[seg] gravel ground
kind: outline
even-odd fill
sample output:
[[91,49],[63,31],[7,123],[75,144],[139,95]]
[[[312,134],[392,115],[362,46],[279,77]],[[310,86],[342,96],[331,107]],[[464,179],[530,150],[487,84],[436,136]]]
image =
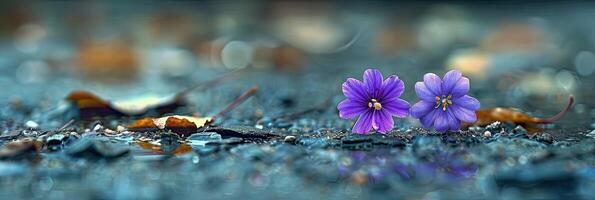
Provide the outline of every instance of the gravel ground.
[[[56,130],[67,121],[63,116],[75,107],[53,108],[42,112],[36,103],[23,103],[19,110],[11,106],[5,107],[2,127],[4,131],[0,153],[0,197],[59,199],[76,197],[87,199],[187,199],[192,198],[215,199],[242,198],[267,199],[391,199],[398,198],[459,199],[463,198],[484,199],[556,199],[560,198],[583,199],[595,198],[591,192],[595,187],[595,132],[586,125],[571,121],[579,115],[571,113],[560,124],[548,126],[533,134],[514,124],[497,122],[485,127],[473,127],[459,132],[437,133],[423,128],[413,119],[397,120],[396,129],[387,134],[355,135],[349,132],[352,121],[338,119],[334,104],[341,99],[336,82],[317,78],[325,75],[312,74],[291,83],[278,81],[287,77],[278,74],[268,75],[276,78],[265,82],[259,77],[266,77],[268,72],[246,73],[239,79],[191,96],[203,96],[190,101],[191,106],[179,107],[176,113],[190,113],[191,109],[203,110],[207,113],[213,113],[227,104],[245,88],[239,86],[253,84],[261,87],[258,94],[211,126],[202,128],[186,139],[168,131],[146,132],[134,132],[122,128],[133,121],[135,117],[112,117],[89,120],[78,119],[65,129]],[[299,88],[296,84],[305,90],[286,90],[278,88]],[[324,100],[329,98],[333,99],[330,106]],[[45,127],[37,123],[57,125]]]

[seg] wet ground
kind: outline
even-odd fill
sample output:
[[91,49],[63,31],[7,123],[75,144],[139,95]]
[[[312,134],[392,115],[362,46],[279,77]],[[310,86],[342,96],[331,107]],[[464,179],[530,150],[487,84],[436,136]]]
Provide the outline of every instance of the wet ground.
[[[395,129],[388,134],[354,135],[349,132],[352,121],[339,119],[335,105],[342,97],[338,88],[342,80],[327,80],[324,73],[305,73],[301,76],[288,76],[284,73],[262,71],[243,73],[236,79],[204,91],[192,93],[187,97],[191,106],[180,107],[173,113],[190,114],[198,109],[207,115],[218,111],[251,85],[257,85],[261,88],[256,95],[210,126],[199,129],[186,139],[168,131],[138,132],[126,130],[126,126],[138,118],[130,117],[109,117],[84,120],[78,119],[64,128],[59,128],[68,122],[66,116],[75,108],[57,98],[44,100],[39,94],[27,94],[18,102],[10,102],[3,108],[2,123],[2,149],[0,153],[0,197],[59,199],[75,197],[89,199],[187,199],[200,197],[206,199],[250,198],[259,199],[383,199],[406,198],[447,199],[473,198],[478,199],[592,199],[595,186],[595,131],[573,110],[561,123],[543,127],[537,133],[529,134],[523,127],[508,123],[495,123],[485,127],[474,127],[458,132],[438,133],[424,129],[413,119],[398,120]],[[109,88],[123,96],[137,91],[120,88]],[[413,92],[408,88],[404,98],[409,100]],[[474,90],[481,102],[482,90]],[[163,83],[162,88],[179,86]],[[66,89],[45,92],[65,93]],[[68,84],[62,88],[78,88]],[[49,104],[48,108],[43,108],[42,103]],[[539,109],[545,113],[549,109]]]
[[[0,5],[0,76],[0,199],[595,199],[595,53],[594,4],[589,2],[491,3],[463,3],[459,5],[355,1],[294,4],[271,1],[153,2],[141,5],[116,1],[81,3],[47,1],[29,4]],[[479,99],[482,108],[513,107],[530,116],[549,118],[564,108],[571,94],[576,102],[563,119],[531,128],[508,122],[494,122],[484,126],[472,126],[456,132],[439,133],[422,127],[416,118],[395,119],[395,129],[387,134],[354,135],[349,132],[355,121],[340,119],[335,105],[344,99],[340,85],[349,77],[360,79],[366,68],[379,68],[385,76],[396,74],[405,82],[405,91],[401,98],[413,104],[418,100],[413,89],[426,73],[444,74],[447,70],[458,69],[471,80],[470,95]],[[243,68],[234,76],[204,88],[196,88],[160,109],[126,115],[104,107],[104,102],[67,100],[72,91],[83,90],[112,103],[121,100],[170,96],[238,68]],[[170,129],[130,129],[130,125],[141,118],[180,115],[202,117],[215,115],[254,85],[259,91],[209,125],[188,129],[182,134]],[[136,110],[144,104],[132,103],[123,107]]]

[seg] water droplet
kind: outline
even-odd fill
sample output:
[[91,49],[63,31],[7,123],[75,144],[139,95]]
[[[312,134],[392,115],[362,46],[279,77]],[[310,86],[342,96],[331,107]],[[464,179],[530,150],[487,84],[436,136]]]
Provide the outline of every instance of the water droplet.
[[244,68],[248,66],[252,62],[253,54],[253,48],[248,44],[244,42],[240,41],[232,41],[227,43],[222,50],[221,54],[221,58],[224,65],[228,68],[235,69]]
[[152,65],[162,74],[170,76],[182,76],[187,75],[191,73],[193,69],[193,59],[191,53],[182,49],[170,48],[167,48],[150,53],[151,56],[148,60],[148,65]]
[[573,90],[576,84],[576,79],[574,75],[570,72],[566,70],[565,70],[558,72],[555,77],[556,80],[559,86],[564,89],[568,91],[569,91]]
[[192,158],[192,163],[197,164],[199,163],[200,159],[198,155],[194,155]]
[[582,76],[588,76],[592,74],[595,70],[595,56],[592,52],[586,51],[581,51],[575,58],[575,67],[578,74]]
[[33,121],[27,121],[25,124],[25,126],[29,128],[33,128],[34,129],[39,127],[39,124]]

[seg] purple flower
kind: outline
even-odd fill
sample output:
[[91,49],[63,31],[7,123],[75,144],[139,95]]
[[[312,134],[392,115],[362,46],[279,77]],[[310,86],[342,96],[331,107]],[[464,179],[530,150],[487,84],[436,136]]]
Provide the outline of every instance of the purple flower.
[[385,133],[391,131],[394,125],[393,116],[403,118],[408,115],[409,107],[409,103],[399,98],[404,90],[404,84],[396,75],[392,75],[384,80],[380,71],[375,69],[369,69],[364,72],[363,78],[363,82],[353,78],[349,78],[342,84],[342,90],[347,99],[339,103],[337,107],[341,118],[350,119],[359,116],[359,118],[352,129],[354,133],[366,134],[373,128],[381,133]]
[[435,74],[431,73],[425,74],[423,82],[417,82],[415,85],[416,94],[421,100],[412,106],[411,111],[411,115],[416,118],[419,118],[423,126],[427,128],[435,127],[436,131],[443,132],[450,130],[456,131],[460,129],[461,122],[474,123],[477,119],[475,111],[480,108],[480,102],[476,99],[470,96],[466,95],[469,90],[469,79],[462,76],[461,72],[455,70],[451,70],[445,74],[443,80]]

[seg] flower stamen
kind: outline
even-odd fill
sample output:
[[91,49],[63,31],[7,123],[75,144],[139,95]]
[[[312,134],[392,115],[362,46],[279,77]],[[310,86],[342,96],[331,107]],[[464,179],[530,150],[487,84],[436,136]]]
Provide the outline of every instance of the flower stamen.
[[449,96],[442,95],[441,97],[437,96],[435,96],[436,104],[435,108],[443,107],[442,108],[442,110],[445,111],[448,105],[452,105],[453,104],[451,98],[452,100],[452,95],[447,95]]
[[376,99],[371,99],[369,103],[368,102],[368,107],[371,108],[373,107],[375,110],[381,110],[382,108],[381,102],[380,104]]

